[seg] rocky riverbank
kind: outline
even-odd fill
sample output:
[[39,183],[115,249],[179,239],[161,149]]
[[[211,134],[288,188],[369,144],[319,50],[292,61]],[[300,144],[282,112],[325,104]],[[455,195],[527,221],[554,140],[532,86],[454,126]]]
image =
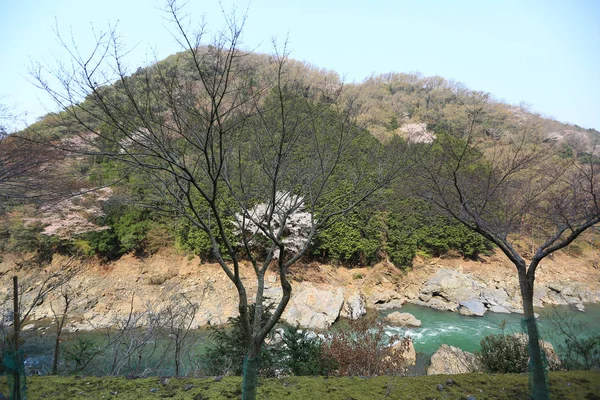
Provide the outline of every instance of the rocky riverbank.
[[[403,303],[408,302],[467,315],[482,315],[487,312],[521,312],[521,301],[514,267],[499,253],[480,261],[471,261],[455,258],[418,261],[411,271],[403,271],[388,263],[381,263],[369,268],[349,268],[315,264],[296,264],[289,273],[293,279],[293,296],[283,316],[284,321],[311,329],[325,330],[340,317],[355,319],[365,314],[368,309],[400,308]],[[65,269],[78,268],[79,272],[63,285],[63,292],[69,293],[71,298],[69,330],[86,330],[113,325],[131,313],[157,312],[182,300],[182,295],[192,303],[198,304],[192,327],[223,323],[230,317],[237,315],[237,294],[234,287],[216,264],[202,264],[199,259],[186,257],[175,253],[163,252],[145,259],[128,256],[109,264],[77,262],[66,268],[67,260],[56,255],[51,266],[42,271],[27,267],[14,256],[5,256],[0,265],[0,280],[3,290],[3,309],[10,309],[11,277],[17,272],[23,285],[25,308],[43,289],[46,278]],[[600,301],[600,270],[594,266],[595,253],[587,257],[573,257],[561,253],[539,266],[534,305],[570,304],[583,311],[585,303]],[[53,290],[44,296],[42,303],[32,309],[24,328],[35,329],[36,321],[52,318],[52,310],[62,309],[61,290]],[[282,294],[276,272],[271,270],[267,276],[266,296],[276,302]],[[245,265],[242,272],[250,294],[255,290],[250,265]],[[393,323],[398,325],[419,323],[408,316],[400,316]]]

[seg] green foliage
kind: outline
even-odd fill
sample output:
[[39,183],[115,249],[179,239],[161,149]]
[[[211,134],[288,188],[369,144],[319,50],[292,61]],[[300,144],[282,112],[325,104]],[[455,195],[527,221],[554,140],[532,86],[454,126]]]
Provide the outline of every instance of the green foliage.
[[527,372],[529,356],[528,346],[518,336],[502,334],[489,335],[483,338],[480,343],[481,344],[480,361],[485,372],[492,373],[518,373]]
[[[213,246],[207,233],[190,222],[188,219],[183,218],[179,220],[176,230],[175,237],[177,247],[182,250],[199,256],[203,259],[211,261],[215,259],[214,256]],[[225,226],[226,233],[233,243],[234,233],[234,228],[232,220],[227,220]],[[217,240],[221,254],[227,261],[228,255],[224,242],[217,236]]]
[[98,355],[99,350],[93,340],[85,337],[83,338],[79,338],[65,347],[62,352],[62,356],[69,367],[71,373],[76,373],[83,370],[86,366],[94,357]]
[[570,311],[564,312],[557,308],[553,308],[544,312],[543,318],[549,322],[553,328],[552,331],[558,333],[565,338],[563,343],[558,343],[556,349],[561,361],[560,369],[573,370],[593,370],[600,371],[600,333],[596,332],[592,333],[590,327],[585,321],[580,319],[579,312]]
[[327,375],[334,369],[336,365],[334,361],[326,357],[323,352],[323,341],[318,337],[309,335],[309,331],[301,330],[297,324],[295,327],[289,326],[285,328],[282,337],[282,347],[280,353],[280,358],[285,368],[290,371],[293,375],[300,376],[307,376]]
[[109,228],[104,230],[83,234],[73,240],[73,246],[82,254],[89,256],[99,256],[108,260],[115,259],[128,252],[132,252],[137,255],[150,254],[158,250],[160,246],[165,244],[156,235],[152,235],[152,231],[160,231],[165,223],[148,209],[120,204],[116,202],[109,202],[104,207],[105,215],[101,223]]
[[577,336],[567,337],[564,344],[558,345],[557,349],[561,356],[561,367],[567,370],[593,370],[600,371],[600,334],[596,333],[587,336]]
[[[227,326],[211,326],[211,335],[212,343],[210,343],[202,359],[204,373],[210,375],[242,375],[243,371],[243,362],[246,354],[247,344],[242,324],[241,317],[229,317]],[[263,345],[260,359],[259,374],[264,377],[273,376],[275,372],[275,364],[277,360],[276,353],[272,347]],[[267,307],[263,313],[263,324],[271,317],[272,307]],[[250,323],[253,324],[254,309],[254,305],[250,305],[248,310],[250,317]]]
[[16,220],[9,225],[8,232],[9,237],[6,250],[19,253],[33,253],[34,257],[29,260],[39,265],[46,264],[50,262],[54,253],[63,253],[68,252],[69,247],[67,242],[62,240],[55,236],[50,236],[43,234],[43,226],[38,223],[28,223],[21,220]]
[[321,256],[322,258],[355,264],[369,264],[377,261],[377,254],[381,244],[381,220],[377,215],[369,218],[365,210],[358,210],[347,215],[342,219],[336,222],[328,228],[321,232],[315,240],[313,247],[313,254]]

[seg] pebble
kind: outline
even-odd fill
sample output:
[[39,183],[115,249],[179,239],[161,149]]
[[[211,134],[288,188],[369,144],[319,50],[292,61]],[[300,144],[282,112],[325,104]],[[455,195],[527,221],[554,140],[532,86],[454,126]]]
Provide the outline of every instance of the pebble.
[[437,388],[439,391],[443,391],[444,390],[444,386],[441,384],[437,384]]
[[155,393],[159,390],[156,388],[152,388],[151,390],[150,388],[150,393]]
[[455,381],[451,378],[449,378],[446,382],[447,385],[451,385],[455,384]]
[[181,389],[184,391],[188,391],[194,387],[192,384],[187,384]]
[[214,379],[214,381],[219,382],[223,379],[222,378],[221,376],[216,376]]

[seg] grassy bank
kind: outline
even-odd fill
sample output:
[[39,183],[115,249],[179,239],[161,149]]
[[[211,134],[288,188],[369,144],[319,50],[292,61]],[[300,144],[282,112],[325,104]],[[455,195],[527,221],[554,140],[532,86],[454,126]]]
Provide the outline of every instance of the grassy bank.
[[[258,393],[260,399],[342,399],[464,399],[471,395],[479,399],[527,399],[527,375],[519,374],[494,375],[478,374],[465,374],[450,376],[351,378],[296,377],[262,380]],[[193,379],[170,379],[165,383],[156,378],[134,379],[128,380],[121,377],[63,377],[27,377],[28,399],[152,399],[165,398],[199,400],[240,398],[241,377],[226,377],[219,381],[213,378]],[[600,400],[600,372],[578,371],[574,372],[550,372],[550,386],[553,399],[577,399]],[[4,378],[0,390],[7,395],[6,380]]]

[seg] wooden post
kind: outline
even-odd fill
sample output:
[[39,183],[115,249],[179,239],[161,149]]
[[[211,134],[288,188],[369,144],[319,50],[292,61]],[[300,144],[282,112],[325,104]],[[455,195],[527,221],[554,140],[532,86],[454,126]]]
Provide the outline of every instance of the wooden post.
[[21,361],[19,355],[19,343],[20,321],[19,305],[18,286],[18,277],[14,275],[13,280],[14,302],[14,338],[15,360],[17,368],[14,373],[14,392],[12,398],[17,400],[21,400],[21,393],[19,369],[18,367]]

